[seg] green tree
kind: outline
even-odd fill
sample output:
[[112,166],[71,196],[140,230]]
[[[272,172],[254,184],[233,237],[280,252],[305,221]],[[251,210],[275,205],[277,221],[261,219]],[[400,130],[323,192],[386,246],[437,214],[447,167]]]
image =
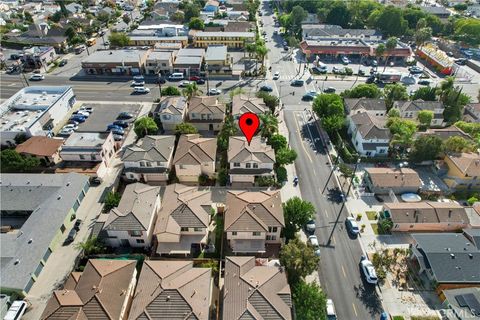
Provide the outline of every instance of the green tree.
[[347,28],[349,24],[351,18],[349,9],[347,7],[347,3],[343,1],[337,1],[334,1],[326,17],[326,21],[328,24],[339,25],[343,27],[343,28]]
[[436,89],[431,87],[426,86],[428,87],[422,87],[415,91],[411,97],[411,101],[417,100],[432,101],[436,101]]
[[390,146],[402,157],[413,142],[413,137],[416,132],[417,128],[416,123],[412,121],[394,117],[395,118],[389,118],[387,125],[390,130],[392,137],[390,142]]
[[383,10],[377,11],[372,12],[373,21],[372,22],[374,27],[382,32],[386,37],[393,36],[403,36],[407,30],[408,24],[406,20],[403,17],[402,9],[390,5],[383,8]]
[[84,256],[91,256],[89,255],[104,253],[106,250],[102,243],[100,241],[97,237],[91,237],[86,240],[75,245],[75,248],[82,250]]
[[430,126],[431,122],[433,119],[434,114],[433,111],[429,110],[421,110],[418,114],[417,118],[421,125],[426,126],[426,127]]
[[418,163],[424,161],[428,161],[437,159],[442,151],[443,146],[443,142],[441,138],[435,135],[420,135],[414,142],[411,150],[409,154],[409,158],[411,162]]
[[257,59],[261,61],[261,65],[263,69],[264,64],[266,55],[267,57],[268,51],[269,51],[265,45],[259,45],[258,47],[257,45],[255,52],[257,56]]
[[318,269],[319,257],[315,255],[313,247],[309,246],[298,238],[294,238],[285,245],[282,248],[280,252],[280,262],[286,269],[288,277],[288,282],[292,284],[298,283],[298,282]]
[[384,87],[385,102],[388,110],[390,110],[393,106],[394,101],[404,100],[408,100],[408,94],[405,86],[401,84],[395,83],[397,84],[389,84]]
[[177,135],[186,134],[193,134],[198,133],[198,131],[194,126],[189,123],[182,122],[182,123],[176,125],[175,128],[175,132]]
[[136,120],[134,124],[134,131],[139,138],[142,138],[147,135],[153,135],[157,133],[158,131],[158,127],[156,123],[153,118],[147,116]]
[[172,86],[169,86],[161,90],[162,96],[180,96],[181,94],[180,90],[176,87]]
[[189,28],[193,30],[204,30],[205,27],[204,22],[202,19],[195,17],[196,18],[192,18],[189,23]]
[[198,95],[198,94],[202,92],[198,87],[196,83],[195,82],[188,84],[182,91],[183,95],[189,100],[193,97]]
[[477,149],[476,148],[475,144],[471,142],[460,136],[452,136],[447,139],[443,142],[443,147],[446,153],[452,153],[469,152],[473,152]]
[[316,282],[310,283],[306,283],[305,281],[301,280],[293,286],[293,290],[292,294],[293,302],[295,309],[296,319],[301,320],[308,320],[327,319],[326,310],[326,296],[320,287]]
[[375,55],[377,59],[378,60],[384,56],[386,51],[386,46],[382,43],[379,43],[375,49]]
[[184,22],[188,23],[188,22],[192,20],[192,18],[199,17],[200,15],[200,8],[194,3],[188,3],[184,6],[183,10],[184,14]]
[[62,12],[60,11],[56,11],[54,14],[49,17],[50,20],[56,23],[57,23],[61,20],[62,16]]
[[462,41],[471,45],[476,46],[480,45],[480,20],[472,18],[463,18],[457,20],[454,25],[454,35],[456,40]]
[[293,36],[291,36],[287,37],[287,43],[289,47],[294,48],[298,47],[300,43],[300,42],[297,38]]
[[261,121],[261,126],[260,131],[262,136],[268,138],[272,135],[278,132],[278,120],[274,115],[270,113],[265,113],[267,114],[260,114],[259,117]]
[[390,56],[393,51],[397,46],[398,42],[398,39],[395,37],[390,37],[386,42],[385,46],[386,52],[387,56],[386,54],[384,69],[383,71],[385,72]]
[[301,26],[302,22],[307,16],[307,12],[300,6],[294,6],[290,14],[290,20],[293,33],[294,34],[298,37],[301,33]]
[[29,171],[34,168],[40,166],[40,160],[37,158],[29,156],[24,156],[18,153],[13,149],[6,149],[0,152],[0,156],[1,172],[24,172]]
[[342,129],[345,125],[346,120],[344,116],[340,115],[330,115],[332,116],[325,117],[321,119],[322,127],[330,134]]
[[124,14],[122,17],[123,22],[128,25],[131,21],[131,19],[128,14]]
[[108,25],[109,21],[110,21],[111,17],[108,13],[104,12],[99,12],[101,13],[98,13],[97,17],[96,17],[98,21],[99,21],[103,24]]
[[275,172],[278,183],[280,183],[280,184],[286,181],[287,181],[288,176],[287,174],[287,170],[282,166],[278,166],[275,168]]
[[381,90],[374,84],[360,84],[350,90],[345,90],[343,94],[344,98],[379,98],[383,95]]
[[339,95],[335,94],[320,94],[314,99],[312,107],[314,112],[318,115],[319,118],[322,118],[333,115],[345,115],[344,107],[343,104],[342,99]]
[[111,46],[116,47],[123,47],[128,45],[130,41],[130,39],[126,33],[120,32],[112,32],[109,37],[109,41]]
[[285,165],[293,163],[297,157],[297,154],[294,149],[284,148],[283,149],[279,149],[276,153],[276,163],[279,165]]
[[279,104],[279,98],[275,96],[263,91],[259,91],[256,95],[258,98],[262,98],[266,106],[269,107],[270,111],[273,113],[275,112],[276,108]]
[[24,18],[27,23],[33,23],[33,18],[30,12],[26,11],[24,11]]
[[232,116],[230,115],[226,117],[225,122],[222,128],[217,137],[217,147],[219,152],[223,152],[228,150],[229,140],[230,137],[236,134],[238,130],[234,120]]
[[268,138],[268,144],[272,146],[272,147],[276,152],[281,149],[287,148],[288,145],[287,140],[283,135],[279,134],[274,134]]
[[170,20],[177,22],[180,22],[185,21],[186,23],[185,15],[182,11],[176,11],[170,15]]
[[116,192],[111,191],[107,193],[104,200],[104,209],[103,207],[104,212],[107,212],[116,207],[117,207],[121,199],[121,195],[120,194]]
[[425,42],[429,41],[432,37],[432,29],[429,27],[423,27],[425,28],[420,28],[415,31],[414,37],[416,45],[420,48],[422,47]]
[[472,123],[461,121],[459,121],[454,124],[454,125],[459,128],[463,131],[469,134],[477,140],[480,135],[480,124],[478,123]]
[[299,231],[308,221],[313,219],[315,215],[316,210],[313,204],[300,198],[295,196],[286,201],[283,205],[283,212],[286,226],[284,231],[285,235],[288,240],[295,238],[295,233]]
[[387,114],[389,118],[400,117],[400,111],[396,108],[391,108],[388,112],[388,114]]

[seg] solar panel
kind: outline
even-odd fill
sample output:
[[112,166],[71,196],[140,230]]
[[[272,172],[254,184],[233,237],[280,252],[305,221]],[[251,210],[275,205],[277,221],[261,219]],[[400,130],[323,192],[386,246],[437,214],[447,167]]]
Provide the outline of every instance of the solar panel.
[[463,295],[456,295],[455,298],[457,302],[460,307],[466,307],[468,306],[465,300]]
[[473,315],[480,316],[480,303],[474,294],[470,293],[470,294],[463,295],[463,297],[467,304],[469,308]]

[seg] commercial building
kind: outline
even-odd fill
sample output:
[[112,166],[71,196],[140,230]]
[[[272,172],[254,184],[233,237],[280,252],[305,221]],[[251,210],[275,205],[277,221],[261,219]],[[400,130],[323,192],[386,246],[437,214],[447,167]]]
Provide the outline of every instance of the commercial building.
[[302,40],[315,40],[329,38],[345,38],[378,40],[382,40],[382,33],[374,29],[345,29],[338,25],[318,24],[302,24]]
[[0,129],[1,145],[15,145],[15,136],[24,134],[28,137],[35,136],[52,136],[51,130],[64,119],[66,115],[75,103],[76,99],[71,86],[31,86],[22,89],[0,105],[0,114],[1,120]]
[[43,67],[46,70],[47,65],[57,59],[57,55],[53,47],[38,47],[34,46],[34,47],[27,49],[23,51],[23,55],[20,60],[24,63],[24,67],[28,70],[33,69],[38,69]]
[[197,32],[192,32],[193,45],[196,47],[201,47],[206,48],[212,45],[224,45],[230,48],[244,48],[246,44],[255,42],[255,34],[252,32],[209,32],[199,31]]
[[1,226],[0,243],[1,247],[0,254],[1,260],[0,287],[2,291],[9,291],[24,295],[28,293],[40,275],[51,254],[61,243],[73,224],[72,217],[77,211],[89,188],[88,177],[74,173],[68,174],[2,174],[0,190],[1,214]]
[[202,65],[205,54],[205,49],[198,49],[186,48],[184,49],[180,49],[176,55],[174,63],[174,72],[180,72],[185,73],[186,77],[190,77],[192,75],[200,75]]
[[188,37],[186,36],[163,37],[160,37],[153,35],[131,35],[129,38],[129,45],[136,46],[153,46],[159,43],[169,43],[180,44],[184,48],[188,43]]
[[173,69],[174,53],[173,51],[150,51],[147,57],[145,66],[145,70],[147,74],[151,74],[166,75],[171,73]]
[[232,75],[233,59],[227,51],[227,47],[222,45],[218,46],[209,46],[206,51],[205,60],[205,66],[210,76],[221,75]]
[[121,50],[108,50],[96,51],[89,55],[82,62],[82,69],[88,74],[122,75],[135,75],[143,72],[149,51],[145,50],[131,50],[123,49]]

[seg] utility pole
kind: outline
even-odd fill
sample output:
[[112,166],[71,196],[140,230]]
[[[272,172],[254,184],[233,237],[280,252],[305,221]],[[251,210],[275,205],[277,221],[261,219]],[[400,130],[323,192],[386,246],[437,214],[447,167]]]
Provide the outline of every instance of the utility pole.
[[326,244],[328,246],[330,245],[333,234],[337,224],[340,218],[341,213],[343,210],[344,209],[347,198],[353,184],[353,180],[354,180],[357,168],[361,160],[362,159],[358,158],[354,168],[354,171],[350,182],[349,187],[345,196],[341,207],[337,215],[334,225],[330,234],[328,240]]
[[206,77],[207,85],[207,94],[208,96],[210,91],[209,87],[209,83],[208,70],[208,63],[206,63],[205,66]]
[[336,169],[336,168],[338,164],[340,156],[339,158],[338,154],[335,160],[335,163],[333,164],[332,169],[325,185],[322,191],[322,195],[324,193],[333,174]]

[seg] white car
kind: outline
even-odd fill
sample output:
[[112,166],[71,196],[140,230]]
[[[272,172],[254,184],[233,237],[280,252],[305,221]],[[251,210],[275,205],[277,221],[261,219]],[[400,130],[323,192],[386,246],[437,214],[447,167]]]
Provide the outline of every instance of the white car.
[[360,264],[365,278],[368,283],[373,284],[377,284],[378,280],[375,269],[371,261],[370,262],[366,256],[362,256],[361,259]]
[[280,72],[279,74],[278,70],[277,72],[275,72],[273,76],[273,80],[275,80],[279,79]]
[[5,315],[4,320],[14,320],[21,319],[25,312],[27,308],[27,304],[26,302],[21,300],[18,300],[13,302],[8,311]]
[[61,129],[64,130],[74,130],[74,131],[78,129],[78,125],[72,124],[68,124],[66,125]]
[[185,81],[181,81],[179,84],[179,87],[186,87],[191,84],[193,83],[193,82],[186,80]]
[[350,62],[350,60],[345,56],[344,55],[341,59],[343,64],[349,64]]
[[62,135],[69,135],[73,133],[75,131],[72,129],[63,129],[57,134]]
[[335,311],[335,307],[332,299],[327,299],[326,304],[326,306],[327,320],[332,320],[337,319],[336,313]]
[[90,114],[88,111],[83,110],[79,110],[73,113],[76,115],[85,116],[83,117],[88,118]]
[[221,90],[214,88],[213,88],[208,91],[208,95],[219,95],[221,94]]
[[143,80],[133,80],[131,84],[131,85],[135,87],[136,86],[143,86],[145,85],[145,81]]
[[92,113],[94,109],[92,108],[94,107],[83,106],[81,107],[80,107],[79,111],[84,111],[90,113]]
[[137,93],[145,93],[145,94],[150,92],[150,89],[145,87],[141,87],[137,86],[139,87],[134,87],[134,92]]
[[320,256],[320,249],[317,237],[314,235],[312,235],[308,237],[308,243],[313,247],[316,256]]
[[347,217],[346,221],[345,222],[346,228],[349,233],[355,236],[359,234],[360,230],[359,229],[358,223],[356,222],[355,218],[351,217]]
[[34,74],[28,79],[32,81],[37,81],[44,80],[45,78],[45,76],[41,74]]

